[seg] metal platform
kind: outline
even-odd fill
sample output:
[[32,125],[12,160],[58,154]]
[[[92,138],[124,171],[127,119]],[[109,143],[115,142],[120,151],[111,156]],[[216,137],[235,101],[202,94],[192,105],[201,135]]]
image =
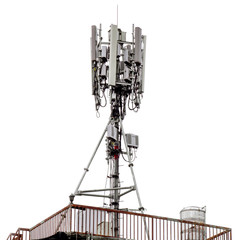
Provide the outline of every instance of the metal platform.
[[[23,228],[19,228],[16,233],[10,234],[7,240],[65,240],[69,239],[82,240],[86,239],[101,240],[105,239],[114,240],[181,240],[232,240],[232,233],[230,228],[176,219],[157,216],[124,211],[80,205],[71,204],[29,229]],[[118,214],[120,220],[119,229],[119,236],[114,236],[114,231],[111,224],[114,214]]]

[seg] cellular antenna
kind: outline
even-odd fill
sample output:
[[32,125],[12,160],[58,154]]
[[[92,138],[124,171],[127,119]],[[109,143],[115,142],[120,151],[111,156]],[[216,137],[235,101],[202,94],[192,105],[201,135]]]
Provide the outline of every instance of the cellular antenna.
[[[79,182],[75,191],[71,196],[71,203],[75,196],[88,196],[109,198],[109,208],[116,210],[120,210],[120,198],[135,190],[139,206],[137,210],[144,212],[133,168],[133,164],[139,144],[139,137],[134,134],[125,133],[123,126],[123,122],[128,110],[137,112],[140,108],[142,97],[144,92],[145,72],[146,40],[146,36],[142,35],[142,28],[133,26],[133,30],[131,40],[127,40],[125,32],[118,28],[118,4],[117,6],[117,25],[112,24],[108,32],[108,40],[103,42],[102,34],[102,27],[97,28],[95,25],[91,27],[91,53],[92,87],[92,92],[95,102],[95,108],[98,114],[101,107],[105,107],[109,101],[110,109],[110,117],[107,124],[88,164],[84,171],[83,175]],[[109,177],[110,181],[109,186],[102,189],[86,190],[80,190],[80,188],[85,176],[88,171],[96,153],[105,135],[106,135],[106,158],[111,170]],[[128,162],[134,185],[132,186],[124,186],[120,185],[119,170],[120,157]],[[117,212],[113,215],[112,225],[114,230],[114,236],[119,238],[119,216]],[[110,194],[102,194],[106,192]]]
[[118,3],[117,5],[117,27],[118,25]]

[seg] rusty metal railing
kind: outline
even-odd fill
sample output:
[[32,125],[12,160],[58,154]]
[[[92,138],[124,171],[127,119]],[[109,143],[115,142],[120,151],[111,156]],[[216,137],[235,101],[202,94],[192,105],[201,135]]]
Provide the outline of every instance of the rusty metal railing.
[[[85,234],[89,234],[93,237],[101,236],[122,239],[133,240],[232,240],[231,229],[229,228],[193,222],[186,221],[175,219],[144,214],[100,208],[73,204],[64,208],[30,229],[30,240],[45,238],[53,235],[60,231],[70,235]],[[113,220],[117,213],[119,221],[118,230],[114,229]],[[116,237],[116,231],[119,234]]]
[[10,233],[7,239],[8,240],[27,240],[31,239],[29,237],[29,229],[23,228],[18,228],[16,232],[17,233]]

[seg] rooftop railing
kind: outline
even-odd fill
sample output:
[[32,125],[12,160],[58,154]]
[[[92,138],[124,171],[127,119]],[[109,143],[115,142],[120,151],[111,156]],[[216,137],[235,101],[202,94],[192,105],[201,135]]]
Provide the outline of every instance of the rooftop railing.
[[[30,229],[28,234],[24,237],[23,233],[9,237],[7,240],[33,240],[46,238],[59,232],[63,232],[70,236],[79,235],[86,235],[96,239],[101,237],[114,239],[135,240],[232,240],[231,228],[229,228],[194,222],[187,221],[176,219],[156,216],[125,211],[116,210],[87,206],[71,204],[64,208]],[[118,219],[116,226],[116,218]]]
[[31,239],[29,237],[29,229],[23,228],[18,228],[16,232],[17,233],[10,233],[7,239],[8,240],[27,240]]

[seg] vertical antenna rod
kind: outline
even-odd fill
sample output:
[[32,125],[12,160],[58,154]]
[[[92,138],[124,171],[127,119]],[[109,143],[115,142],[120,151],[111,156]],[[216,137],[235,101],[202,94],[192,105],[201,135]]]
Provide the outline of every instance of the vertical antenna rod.
[[117,5],[117,27],[118,25],[118,3]]

